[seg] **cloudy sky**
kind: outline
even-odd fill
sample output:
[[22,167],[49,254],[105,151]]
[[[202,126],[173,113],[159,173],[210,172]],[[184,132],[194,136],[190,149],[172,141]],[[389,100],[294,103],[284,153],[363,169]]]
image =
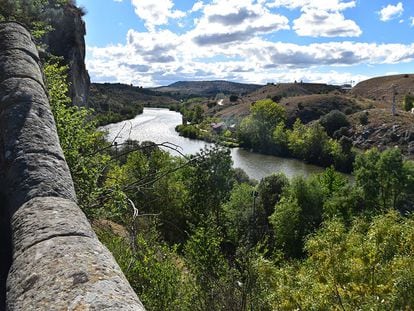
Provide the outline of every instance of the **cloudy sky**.
[[86,8],[87,41],[87,66],[93,82],[118,82],[144,86],[166,85],[181,80],[213,80],[222,79],[240,82],[258,83],[303,81],[339,84],[357,82],[374,76],[414,72],[414,0],[394,1],[390,0],[186,0],[77,0],[78,5]]

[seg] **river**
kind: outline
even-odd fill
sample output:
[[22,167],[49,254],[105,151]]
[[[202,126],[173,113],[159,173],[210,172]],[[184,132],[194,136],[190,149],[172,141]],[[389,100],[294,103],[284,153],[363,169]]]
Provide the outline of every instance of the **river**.
[[[175,129],[176,125],[181,124],[182,117],[179,113],[160,108],[144,108],[143,113],[130,120],[120,122],[107,125],[101,128],[107,132],[107,140],[121,143],[128,139],[140,141],[152,141],[156,143],[168,142],[181,147],[183,154],[194,154],[209,144],[203,141],[186,138],[179,136]],[[242,168],[248,175],[251,178],[258,180],[273,173],[281,172],[290,178],[299,175],[307,176],[311,174],[323,171],[323,168],[305,163],[294,159],[283,158],[255,153],[244,150],[240,148],[232,148],[231,151],[234,167]],[[179,155],[174,151],[166,149],[173,154]]]

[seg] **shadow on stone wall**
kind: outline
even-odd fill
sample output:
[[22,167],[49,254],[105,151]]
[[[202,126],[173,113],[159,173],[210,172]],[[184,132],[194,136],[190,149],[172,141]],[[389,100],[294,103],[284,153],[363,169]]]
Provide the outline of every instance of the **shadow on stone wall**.
[[0,193],[0,311],[6,310],[6,284],[8,272],[11,265],[12,259],[11,229],[10,222],[10,216],[7,211],[6,204],[4,196]]

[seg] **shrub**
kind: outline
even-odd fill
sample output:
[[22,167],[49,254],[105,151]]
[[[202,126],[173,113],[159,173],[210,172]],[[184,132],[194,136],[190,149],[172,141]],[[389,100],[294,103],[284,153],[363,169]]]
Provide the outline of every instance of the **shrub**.
[[320,122],[327,132],[329,136],[332,136],[335,131],[343,127],[345,127],[349,126],[349,122],[346,116],[343,112],[336,110],[332,110],[334,111],[331,111],[327,114],[322,117],[321,116]]
[[236,102],[238,100],[238,96],[236,95],[231,95],[229,98],[230,102]]
[[414,96],[409,94],[406,94],[403,101],[403,109],[406,111],[410,111],[413,107],[414,109]]
[[368,112],[366,111],[364,112],[362,112],[359,116],[359,121],[361,125],[365,125],[368,124],[369,120],[368,119]]

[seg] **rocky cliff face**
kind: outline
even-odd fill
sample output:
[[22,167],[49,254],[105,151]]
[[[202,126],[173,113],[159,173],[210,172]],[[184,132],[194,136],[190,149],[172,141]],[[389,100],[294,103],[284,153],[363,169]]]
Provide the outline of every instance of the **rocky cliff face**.
[[84,37],[86,33],[85,23],[82,19],[82,10],[73,5],[68,4],[61,13],[56,16],[52,21],[53,31],[49,33],[45,41],[49,48],[49,52],[57,56],[62,56],[69,67],[69,77],[71,85],[70,90],[70,95],[73,100],[73,104],[79,106],[86,106],[87,102],[89,86],[90,86],[90,78],[85,66],[85,42]]

